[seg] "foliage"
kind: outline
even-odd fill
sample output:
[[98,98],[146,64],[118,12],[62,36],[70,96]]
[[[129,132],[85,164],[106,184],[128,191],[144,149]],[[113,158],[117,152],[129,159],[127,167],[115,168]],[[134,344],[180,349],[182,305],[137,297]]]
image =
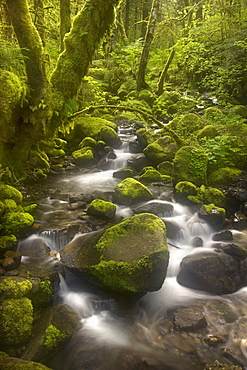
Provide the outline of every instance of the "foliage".
[[66,337],[66,334],[61,332],[60,330],[55,327],[57,326],[51,325],[47,327],[45,334],[45,338],[44,345],[47,350],[51,350],[56,348]]

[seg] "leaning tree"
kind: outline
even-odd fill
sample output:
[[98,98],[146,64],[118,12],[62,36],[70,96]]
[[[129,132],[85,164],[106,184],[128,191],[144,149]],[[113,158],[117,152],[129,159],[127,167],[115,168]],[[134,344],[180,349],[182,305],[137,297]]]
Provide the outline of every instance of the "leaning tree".
[[99,44],[100,40],[113,22],[115,15],[115,8],[122,0],[87,0],[73,20],[70,30],[64,37],[64,47],[51,74],[47,67],[47,59],[44,52],[43,43],[40,33],[32,20],[28,5],[27,0],[6,0],[7,7],[13,28],[24,59],[26,74],[25,82],[13,73],[8,71],[0,70],[0,163],[3,167],[12,168],[14,173],[17,178],[25,176],[30,157],[30,151],[38,151],[38,141],[52,137],[64,118],[66,105],[76,96],[82,80],[86,73],[95,50]]

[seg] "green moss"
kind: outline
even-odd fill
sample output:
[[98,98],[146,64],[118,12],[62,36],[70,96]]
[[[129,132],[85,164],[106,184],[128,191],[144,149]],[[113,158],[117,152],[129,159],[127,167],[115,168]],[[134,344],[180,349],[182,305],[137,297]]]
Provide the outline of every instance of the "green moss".
[[54,291],[52,287],[51,281],[48,279],[41,281],[39,285],[38,291],[34,293],[30,296],[34,307],[37,308],[42,308],[46,307],[50,305],[54,299]]
[[176,145],[172,139],[168,136],[167,136],[160,139],[150,144],[143,150],[144,153],[146,158],[148,159],[156,166],[161,163],[165,161],[170,161],[174,158],[176,151]]
[[115,217],[116,209],[117,208],[116,205],[110,202],[99,199],[94,199],[89,205],[87,211],[88,214],[91,215],[98,217],[109,219],[113,219]]
[[177,122],[177,126],[176,129],[178,133],[184,137],[188,137],[186,136],[193,134],[193,136],[195,132],[203,128],[203,122],[200,116],[199,116],[194,113],[189,113],[185,115]]
[[25,296],[31,291],[32,287],[32,283],[28,280],[25,279],[17,280],[13,277],[7,277],[3,279],[0,279],[0,294],[3,299],[12,298],[21,298]]
[[224,208],[218,207],[213,204],[207,204],[209,205],[204,205],[204,208],[207,214],[211,214],[213,215],[217,214],[219,216],[223,219],[225,216],[226,211],[225,210]]
[[218,185],[224,186],[225,184],[225,186],[235,182],[237,178],[242,172],[243,171],[233,168],[226,167],[224,168],[220,168],[217,170],[211,173],[208,177],[208,184],[212,186],[220,186]]
[[221,122],[224,116],[224,114],[218,108],[210,107],[206,109],[205,109],[204,113],[203,118],[210,123],[215,124],[219,123],[219,121]]
[[159,230],[165,237],[166,233],[166,229],[164,223],[156,216],[149,214],[140,214],[135,216],[124,219],[121,223],[113,226],[106,230],[103,236],[101,237],[96,245],[96,249],[102,252],[108,247],[113,245],[115,241],[122,237],[125,237],[132,232],[137,233],[144,230],[147,233],[151,235],[155,234]]
[[138,142],[142,149],[144,149],[147,145],[151,144],[154,140],[152,133],[144,128],[141,128],[136,131],[136,135],[138,140]]
[[119,203],[129,205],[143,201],[152,199],[153,195],[149,189],[138,181],[132,178],[126,178],[119,184],[116,187],[114,196]]
[[218,131],[216,127],[217,126],[211,125],[207,125],[197,133],[197,140],[199,141],[204,138],[213,138],[217,136],[218,135]]
[[155,97],[153,93],[151,91],[147,90],[143,89],[145,90],[141,90],[139,94],[139,98],[140,100],[144,100],[151,108],[154,102],[155,98]]
[[7,235],[9,236],[1,236],[0,239],[0,255],[2,256],[6,251],[11,249],[16,245],[17,241],[17,240],[16,236],[12,235]]
[[153,169],[146,169],[146,171],[140,176],[139,180],[144,183],[158,182],[163,180],[163,176],[157,170]]
[[120,140],[117,133],[113,128],[108,126],[105,126],[101,128],[100,135],[100,139],[110,146],[116,148],[120,146]]
[[30,205],[29,205],[25,207],[23,207],[23,211],[29,213],[29,214],[34,215],[37,209],[38,205],[36,204],[32,204]]
[[197,190],[198,190],[196,186],[192,183],[188,181],[182,181],[178,183],[177,183],[175,187],[175,189],[178,193],[186,195],[197,195]]
[[17,358],[12,358],[12,357],[8,359],[10,360],[5,361],[2,363],[1,364],[1,370],[51,370],[51,369],[42,364],[35,362],[31,361],[27,361]]
[[231,109],[231,111],[239,115],[244,118],[247,118],[247,107],[243,105],[234,105]]
[[207,183],[206,175],[207,171],[208,158],[206,154],[202,149],[190,146],[184,146],[178,150],[175,156],[174,160],[174,164],[173,181],[175,184],[181,181],[189,181],[193,183],[198,186]]
[[0,83],[1,87],[0,94],[0,109],[1,115],[4,115],[8,119],[10,119],[12,113],[12,109],[19,103],[20,104],[22,99],[23,99],[26,92],[25,88],[18,76],[13,73],[9,71],[4,70],[0,69]]
[[89,167],[95,162],[95,158],[94,153],[90,147],[84,147],[84,148],[77,150],[72,153],[72,157],[74,158],[76,165],[80,166],[81,167]]
[[1,341],[2,341],[9,345],[19,345],[27,342],[31,334],[32,329],[33,317],[33,307],[31,302],[28,298],[24,297],[19,299],[8,299],[3,301],[2,305],[2,309],[0,317],[0,324],[1,330],[0,337]]
[[163,162],[159,164],[158,163],[157,169],[162,175],[166,175],[171,176],[173,172],[173,163],[169,161],[165,161]]
[[0,184],[0,200],[11,199],[13,199],[18,205],[21,204],[23,198],[21,192],[15,188],[9,185],[8,185],[1,183]]
[[18,208],[16,202],[12,199],[5,199],[3,202],[5,207],[5,211],[8,212],[17,211]]
[[49,325],[51,326],[48,326],[45,332],[45,338],[44,345],[47,350],[53,350],[57,348],[66,337],[67,335],[64,333],[63,333],[53,325]]
[[[97,142],[94,138],[90,137],[85,137],[80,143],[78,147],[80,149],[86,147],[91,147],[92,149],[96,149],[97,147]],[[105,146],[105,143],[104,144]]]
[[18,235],[22,230],[32,225],[34,221],[34,220],[33,216],[28,213],[22,212],[9,212],[3,215],[2,221],[4,228],[4,232],[9,235],[14,234],[14,235]]
[[213,203],[214,204],[218,206],[220,206],[224,204],[225,200],[225,196],[223,193],[223,192],[216,188],[206,188],[203,184],[198,191],[198,196],[202,203],[207,204]]
[[65,151],[62,148],[58,146],[55,140],[47,140],[45,141],[40,141],[39,144],[40,149],[45,152],[48,156],[49,158],[56,157],[62,157],[62,159],[65,155]]

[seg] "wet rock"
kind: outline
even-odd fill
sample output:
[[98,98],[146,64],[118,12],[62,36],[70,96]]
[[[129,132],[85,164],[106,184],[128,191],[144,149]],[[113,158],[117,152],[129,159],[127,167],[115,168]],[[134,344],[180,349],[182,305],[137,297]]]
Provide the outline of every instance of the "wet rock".
[[101,218],[105,219],[110,220],[114,219],[116,212],[116,205],[110,202],[107,202],[103,200],[99,199],[94,199],[89,205],[87,211],[88,215],[90,215]]
[[132,208],[133,212],[137,214],[142,213],[149,213],[154,214],[161,217],[168,216],[172,213],[173,209],[173,205],[169,203],[167,203],[156,201],[151,201],[151,202]]
[[134,294],[158,290],[162,285],[166,275],[169,256],[169,252],[166,244],[165,231],[165,225],[159,218],[154,215],[145,213],[125,219],[120,223],[105,230],[77,237],[66,246],[60,250],[61,259],[67,268],[87,279],[90,282],[116,292]]
[[20,243],[19,248],[19,252],[22,256],[26,256],[37,259],[43,259],[49,257],[51,249],[50,248],[45,242],[42,238],[34,237],[36,238],[27,239]]
[[242,248],[239,246],[235,244],[219,244],[217,247],[218,250],[220,250],[229,255],[238,261],[245,260],[243,259],[247,258],[247,249]]
[[233,240],[233,236],[231,231],[229,230],[223,230],[219,232],[214,234],[212,238],[213,241],[228,241]]
[[245,217],[246,216],[247,218],[247,202],[246,202],[242,204],[241,209],[241,210]]
[[[32,340],[26,345],[26,348],[22,356],[22,358],[26,360],[30,360],[40,362],[49,357],[60,348],[77,333],[81,326],[80,321],[80,317],[76,311],[62,304],[57,305],[52,307],[47,308],[42,314],[37,323],[34,329],[33,334]],[[53,345],[49,345],[46,341],[47,335],[47,328],[52,327],[56,329],[57,337],[53,337]],[[59,339],[59,333],[61,334]]]
[[239,230],[243,230],[247,228],[247,218],[243,213],[239,211],[234,214],[233,220],[231,226],[233,228]]
[[169,310],[168,316],[169,315],[173,316],[172,317],[173,324],[175,329],[181,331],[186,331],[191,332],[205,328],[206,328],[207,324],[207,322],[205,316],[200,312],[196,310],[188,308],[179,308],[177,309]]
[[9,271],[15,269],[16,267],[16,263],[13,258],[7,257],[4,258],[0,260],[0,265],[5,271]]
[[210,335],[205,338],[204,337],[204,342],[210,347],[216,347],[220,344],[224,343],[224,339],[222,337],[211,335]]
[[143,153],[139,153],[139,154],[134,155],[129,159],[128,160],[128,166],[133,168],[138,172],[140,172],[143,168],[148,166],[151,165],[151,162],[147,159]]
[[114,201],[119,204],[127,205],[127,206],[150,200],[153,198],[153,195],[147,187],[142,184],[138,181],[132,178],[126,178],[126,179],[116,186],[114,196]]
[[137,153],[141,153],[142,151],[142,149],[140,145],[137,141],[130,141],[129,144],[129,149],[130,153],[136,154]]
[[217,294],[223,294],[232,293],[241,288],[244,284],[244,277],[245,273],[244,269],[236,260],[224,253],[203,252],[201,253],[188,255],[182,260],[177,278],[178,283],[191,288],[203,290]]
[[173,239],[175,239],[179,233],[180,232],[180,228],[179,225],[176,224],[166,219],[165,222],[164,220],[167,230],[167,237]]
[[203,240],[202,238],[197,236],[196,238],[195,236],[191,242],[192,246],[197,248],[198,247],[202,247],[203,245]]
[[134,177],[134,175],[135,173],[133,169],[129,168],[125,168],[114,172],[113,175],[114,178],[122,179],[122,180],[128,177]]
[[218,207],[213,204],[208,204],[210,205],[205,205],[201,207],[200,208],[198,211],[198,215],[203,219],[213,226],[213,227],[217,229],[221,229],[222,228],[225,216],[225,209],[223,208]]

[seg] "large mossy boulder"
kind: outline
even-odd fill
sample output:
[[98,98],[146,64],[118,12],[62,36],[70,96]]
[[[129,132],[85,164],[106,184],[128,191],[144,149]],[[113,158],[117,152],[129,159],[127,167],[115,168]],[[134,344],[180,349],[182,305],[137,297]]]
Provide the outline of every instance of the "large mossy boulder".
[[11,199],[15,201],[17,205],[20,205],[22,202],[23,197],[21,192],[17,189],[9,185],[2,183],[0,183],[0,200]]
[[116,292],[128,294],[143,293],[160,289],[166,276],[169,257],[169,253],[166,241],[166,228],[164,224],[157,216],[148,213],[144,213],[139,215],[124,219],[122,222],[109,228],[103,232],[94,233],[91,235],[82,236],[75,239],[60,250],[62,262],[71,270],[86,277],[91,282]]
[[136,133],[137,139],[141,149],[144,149],[147,145],[151,144],[154,140],[153,136],[151,132],[144,128],[141,128],[136,131]]
[[207,171],[208,158],[204,150],[196,147],[190,146],[184,146],[178,150],[175,156],[174,161],[173,183],[176,184],[181,181],[188,181],[193,183],[197,186],[207,183],[206,175]]
[[233,293],[245,285],[246,268],[235,259],[224,253],[207,252],[209,251],[187,255],[182,261],[180,265],[180,269],[177,278],[178,283],[193,289],[204,290],[216,294],[226,294]]
[[190,113],[186,114],[176,122],[176,132],[183,137],[186,137],[193,134],[199,130],[202,129],[204,124],[200,116],[194,113]]
[[176,144],[170,136],[165,136],[148,145],[143,151],[147,159],[149,160],[156,166],[161,163],[165,161],[170,161],[174,158],[177,148]]
[[101,128],[100,133],[100,139],[105,142],[109,146],[117,149],[118,148],[121,146],[121,141],[117,133],[112,127],[109,126],[105,126]]
[[208,184],[212,186],[226,186],[231,184],[235,182],[240,174],[242,173],[242,171],[236,168],[224,167],[225,168],[220,168],[210,173],[208,177]]
[[2,222],[4,226],[4,231],[6,235],[12,235],[10,234],[18,235],[33,224],[34,220],[33,216],[28,213],[24,212],[6,212],[2,218]]
[[125,205],[132,205],[141,202],[147,201],[152,199],[153,195],[149,189],[138,181],[132,178],[125,178],[121,183],[116,186],[114,194],[114,199],[117,203]]
[[110,127],[115,130],[117,130],[117,125],[107,120],[95,117],[80,117],[75,119],[74,124],[74,129],[70,131],[70,133],[65,134],[65,138],[68,143],[68,150],[73,151],[77,150],[80,142],[86,137],[91,137],[97,140],[100,138],[100,133],[103,127]]
[[16,357],[11,357],[5,353],[4,352],[0,352],[0,366],[1,370],[51,370],[51,369],[44,365],[40,363],[29,361],[24,360]]
[[96,163],[95,155],[94,152],[91,147],[82,147],[84,148],[72,152],[72,156],[77,166],[84,168],[86,168],[90,167],[94,164]]

